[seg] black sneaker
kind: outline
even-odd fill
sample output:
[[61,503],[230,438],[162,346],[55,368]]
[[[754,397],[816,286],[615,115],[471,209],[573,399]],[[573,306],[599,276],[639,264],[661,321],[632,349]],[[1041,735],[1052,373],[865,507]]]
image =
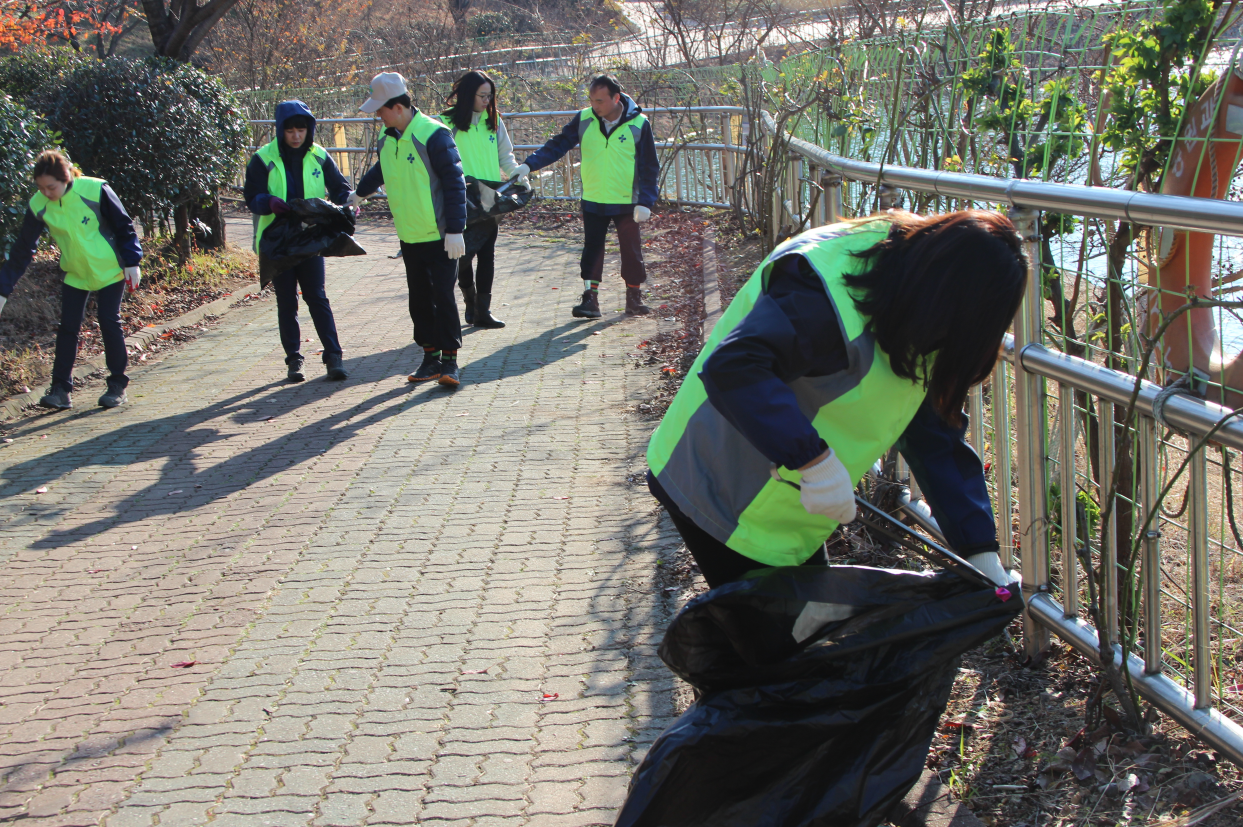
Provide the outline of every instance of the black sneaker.
[[328,380],[339,381],[345,380],[348,376],[347,372],[343,368],[341,354],[330,354],[325,359],[325,363]]
[[458,363],[455,361],[450,362],[443,362],[441,366],[441,373],[438,380],[441,385],[449,387],[457,387],[460,383],[460,375]]
[[68,409],[72,408],[71,394],[59,387],[53,386],[48,391],[38,402],[41,407],[54,409]]
[[98,406],[108,409],[115,408],[127,401],[125,389],[118,383],[109,380],[107,390],[98,400]]
[[598,292],[593,290],[588,289],[583,292],[582,297],[582,302],[577,306],[572,309],[572,316],[580,318],[600,318],[602,314],[599,307],[598,296]]
[[646,315],[652,313],[651,308],[643,303],[641,287],[626,287],[626,304],[625,311],[626,315]]
[[304,361],[302,357],[298,357],[287,363],[287,377],[289,382],[302,382],[305,378],[303,371]]
[[414,383],[440,379],[442,371],[442,363],[440,359],[429,354],[425,354],[423,362],[416,372],[408,376],[408,381]]

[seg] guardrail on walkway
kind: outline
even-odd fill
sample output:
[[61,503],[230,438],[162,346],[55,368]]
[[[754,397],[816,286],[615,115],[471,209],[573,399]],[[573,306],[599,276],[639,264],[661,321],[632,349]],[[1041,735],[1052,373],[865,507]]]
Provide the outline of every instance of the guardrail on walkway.
[[[729,105],[675,108],[656,107],[643,110],[654,122],[661,165],[660,199],[672,204],[730,208],[734,186],[750,185],[736,176],[740,156],[745,152],[749,126],[746,109]],[[362,117],[318,118],[316,140],[330,152],[347,178],[354,184],[375,160],[375,147],[381,128],[379,119]],[[509,113],[503,115],[519,161],[554,135],[580,110]],[[581,197],[580,158],[577,147],[560,160],[531,177],[538,196],[552,200],[578,201]],[[259,145],[270,139],[274,120],[250,120],[252,131]]]
[[[1098,631],[1086,620],[1075,546],[1093,530],[1077,511],[1077,496],[1060,495],[1060,508],[1050,508],[1051,482],[1060,493],[1085,489],[1100,498],[1109,491],[1121,428],[1099,428],[1096,484],[1086,454],[1091,441],[1074,425],[1085,409],[1095,409],[1099,422],[1110,422],[1130,401],[1136,377],[1046,347],[1039,222],[1040,210],[1239,236],[1243,235],[1243,204],[1239,203],[880,165],[838,157],[809,142],[791,137],[778,143],[788,151],[789,173],[781,178],[774,204],[797,226],[833,223],[842,217],[842,185],[851,181],[875,186],[881,208],[890,207],[902,188],[972,202],[1007,205],[1021,235],[1030,266],[1027,292],[1005,355],[993,374],[991,388],[991,444],[988,449],[982,390],[977,387],[970,396],[971,438],[976,451],[992,462],[998,533],[1004,546],[1014,538],[1012,484],[1017,477],[1018,530],[1025,595],[1029,605],[1024,625],[1026,651],[1033,656],[1047,648],[1049,629],[1087,657],[1099,663]],[[1239,719],[1238,686],[1224,677],[1223,648],[1242,640],[1222,588],[1214,606],[1213,577],[1226,578],[1243,553],[1226,545],[1227,529],[1222,512],[1231,505],[1210,495],[1210,464],[1204,447],[1189,456],[1185,511],[1162,510],[1161,457],[1186,452],[1232,412],[1228,408],[1183,395],[1171,396],[1164,409],[1164,421],[1187,436],[1163,436],[1153,415],[1153,402],[1161,388],[1145,380],[1139,393],[1133,438],[1140,461],[1135,491],[1119,491],[1142,513],[1157,510],[1157,519],[1139,539],[1141,575],[1131,603],[1141,620],[1140,637],[1123,653],[1119,599],[1129,574],[1116,560],[1116,522],[1104,525],[1092,549],[1103,555],[1103,569],[1116,574],[1102,579],[1099,599],[1115,663],[1123,663],[1140,694],[1236,763],[1243,766],[1243,728],[1222,709]],[[1218,445],[1243,451],[1243,423],[1235,418],[1212,436]],[[1217,463],[1225,498],[1231,494],[1229,465]],[[1051,557],[1051,534],[1059,535],[1060,559]],[[778,126],[765,112],[763,128],[770,137]],[[1009,389],[1012,367],[1015,400],[1012,418]],[[1183,540],[1188,551],[1181,562],[1176,551]],[[824,194],[818,199],[803,196],[815,188]],[[1210,547],[1219,552],[1217,561],[1210,561]],[[1057,385],[1052,397],[1045,383]]]

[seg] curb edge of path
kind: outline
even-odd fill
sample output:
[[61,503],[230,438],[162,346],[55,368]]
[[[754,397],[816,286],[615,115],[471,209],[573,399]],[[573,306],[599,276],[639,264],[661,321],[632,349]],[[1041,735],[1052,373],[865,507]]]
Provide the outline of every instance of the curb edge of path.
[[[124,338],[127,349],[141,350],[167,332],[193,324],[210,315],[222,317],[237,303],[249,296],[263,292],[260,284],[256,282],[234,288],[229,294],[193,309],[160,325],[147,327]],[[25,409],[35,405],[43,395],[43,391],[33,390],[4,400],[0,407],[0,421],[6,421],[19,417]],[[72,374],[73,380],[84,379],[99,370],[106,369],[105,355],[101,353],[90,359],[77,363]],[[239,299],[238,293],[244,294]]]

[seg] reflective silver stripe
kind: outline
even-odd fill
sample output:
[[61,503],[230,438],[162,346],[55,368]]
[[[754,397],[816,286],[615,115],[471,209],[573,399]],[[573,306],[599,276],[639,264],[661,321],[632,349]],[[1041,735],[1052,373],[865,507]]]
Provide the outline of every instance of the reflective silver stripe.
[[426,145],[412,136],[411,142],[423,163],[428,175],[428,181],[437,229],[440,234],[444,236],[446,224],[444,214],[442,188],[439,177],[433,170]]
[[100,234],[108,244],[117,258],[119,264],[121,264],[118,250],[118,246],[114,230],[103,221],[99,201],[92,201],[86,198],[79,196],[80,200],[91,210],[95,217]]

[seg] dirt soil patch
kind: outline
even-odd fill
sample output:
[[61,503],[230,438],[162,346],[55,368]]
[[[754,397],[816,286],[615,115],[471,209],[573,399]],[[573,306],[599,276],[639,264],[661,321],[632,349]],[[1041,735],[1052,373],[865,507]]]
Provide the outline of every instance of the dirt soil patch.
[[[233,246],[221,253],[197,253],[183,268],[173,264],[168,249],[158,247],[142,261],[143,280],[139,290],[125,296],[121,307],[122,326],[127,336],[150,326],[156,326],[231,293],[235,288],[257,281],[257,263],[252,253]],[[22,279],[18,282],[0,318],[0,399],[25,393],[45,383],[50,375],[60,317],[63,276],[59,268],[56,250],[39,252]],[[104,352],[92,297],[79,337],[78,363]]]

